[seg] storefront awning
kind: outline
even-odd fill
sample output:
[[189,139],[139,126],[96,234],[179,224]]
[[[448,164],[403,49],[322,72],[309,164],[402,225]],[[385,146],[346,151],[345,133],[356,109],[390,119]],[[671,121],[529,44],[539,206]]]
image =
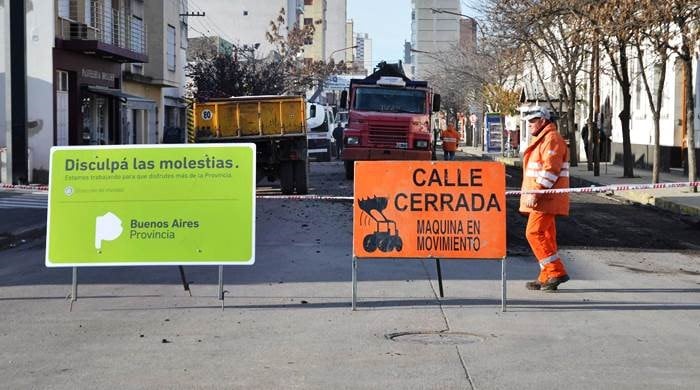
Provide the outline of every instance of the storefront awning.
[[108,96],[115,97],[121,100],[122,102],[127,104],[128,108],[149,110],[155,108],[157,102],[139,96],[127,94],[118,89],[109,88],[94,86],[89,86],[84,88],[86,91],[93,93]]

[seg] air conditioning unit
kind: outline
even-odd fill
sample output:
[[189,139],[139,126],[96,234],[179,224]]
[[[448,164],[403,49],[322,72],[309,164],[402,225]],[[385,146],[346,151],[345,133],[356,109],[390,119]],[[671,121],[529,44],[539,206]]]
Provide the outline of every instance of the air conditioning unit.
[[70,26],[70,39],[77,39],[84,40],[88,39],[88,27],[86,24],[82,23],[71,23]]

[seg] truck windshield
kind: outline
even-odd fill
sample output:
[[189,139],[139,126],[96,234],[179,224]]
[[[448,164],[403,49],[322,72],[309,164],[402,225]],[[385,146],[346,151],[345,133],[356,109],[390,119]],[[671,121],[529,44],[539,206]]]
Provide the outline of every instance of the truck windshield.
[[385,112],[408,113],[425,113],[425,91],[388,88],[357,88],[355,94],[354,109],[360,111],[374,111]]

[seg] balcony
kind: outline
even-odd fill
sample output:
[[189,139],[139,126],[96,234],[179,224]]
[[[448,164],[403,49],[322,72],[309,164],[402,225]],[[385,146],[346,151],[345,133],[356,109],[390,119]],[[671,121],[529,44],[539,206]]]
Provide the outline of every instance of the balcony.
[[81,52],[87,54],[93,54],[108,60],[124,63],[143,63],[148,62],[146,29],[143,20],[126,14],[124,9],[114,9],[110,7],[105,7],[101,0],[70,0],[68,9],[60,9],[56,21],[56,47],[62,49]]

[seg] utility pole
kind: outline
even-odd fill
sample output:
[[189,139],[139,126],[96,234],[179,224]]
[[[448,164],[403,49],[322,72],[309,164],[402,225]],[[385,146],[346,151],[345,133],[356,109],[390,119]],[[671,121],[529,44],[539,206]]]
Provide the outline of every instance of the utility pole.
[[600,176],[600,167],[601,147],[600,130],[599,126],[602,126],[603,120],[601,116],[600,101],[600,51],[597,33],[594,42],[593,54],[595,61],[595,76],[594,117],[595,121],[593,128],[589,129],[589,136],[591,137],[593,145],[592,152],[594,161],[593,168],[594,176]]
[[24,0],[5,0],[5,29],[2,33],[4,36],[6,49],[5,58],[5,98],[6,126],[6,177],[8,182],[14,184],[26,184],[28,176],[27,139],[27,96],[26,45],[26,13]]

